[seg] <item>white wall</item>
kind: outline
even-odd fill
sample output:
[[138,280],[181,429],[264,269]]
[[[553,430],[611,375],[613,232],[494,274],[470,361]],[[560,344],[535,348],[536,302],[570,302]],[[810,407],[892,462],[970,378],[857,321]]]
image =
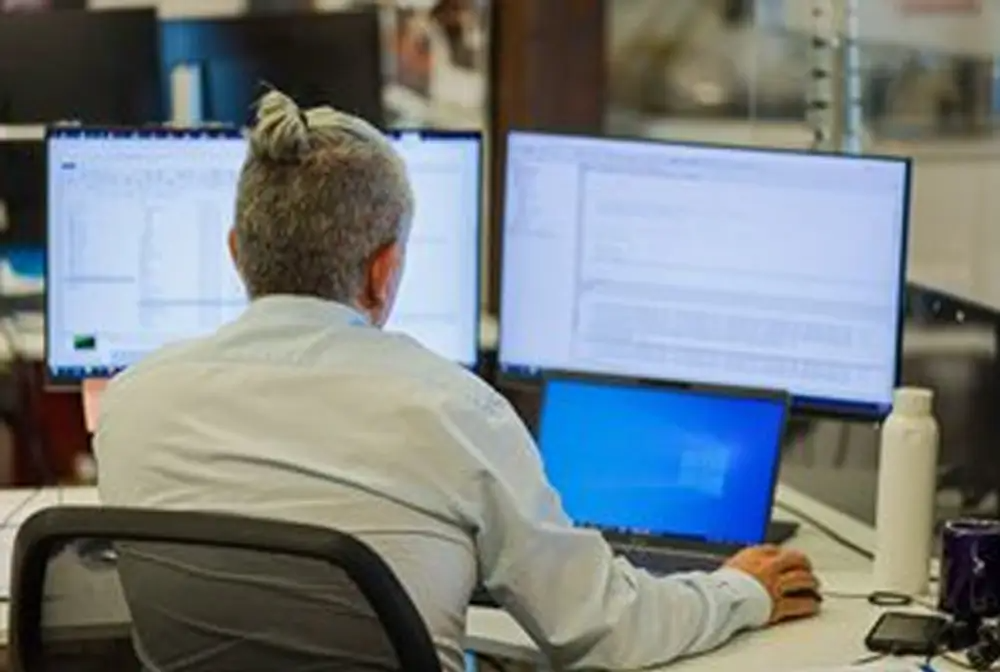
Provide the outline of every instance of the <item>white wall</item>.
[[985,139],[977,141],[948,141],[888,144],[878,148],[883,151],[912,155],[915,162],[909,256],[910,276],[914,281],[959,295],[1000,310],[1000,139]]

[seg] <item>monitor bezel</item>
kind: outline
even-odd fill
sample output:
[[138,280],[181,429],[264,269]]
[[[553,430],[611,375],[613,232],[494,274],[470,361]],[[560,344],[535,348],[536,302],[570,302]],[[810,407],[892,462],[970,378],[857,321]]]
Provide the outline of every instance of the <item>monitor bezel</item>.
[[[671,391],[706,396],[776,402],[782,406],[782,419],[774,448],[773,468],[769,474],[768,505],[763,527],[758,537],[763,544],[772,520],[779,481],[783,447],[788,435],[788,430],[791,413],[791,395],[783,390],[702,383],[672,379],[658,379],[610,374],[586,373],[562,369],[546,371],[543,375],[538,419],[537,440],[540,455],[544,466],[544,456],[541,441],[549,385],[552,381],[575,382],[610,387]],[[728,552],[741,548],[742,544],[729,540],[708,540],[693,540]],[[660,532],[653,532],[652,537],[669,541],[690,542],[690,538],[675,536]],[[624,535],[637,541],[649,536],[630,531]]]
[[[731,151],[778,155],[820,156],[845,161],[870,161],[896,164],[903,166],[903,207],[900,237],[898,290],[896,298],[895,351],[893,370],[893,388],[898,387],[901,379],[905,314],[906,279],[911,222],[913,171],[912,157],[881,154],[848,154],[804,148],[784,148],[644,137],[632,135],[610,135],[581,132],[536,130],[522,127],[509,128],[504,137],[504,164],[500,178],[499,209],[500,248],[497,253],[499,283],[497,309],[499,325],[497,337],[497,385],[543,384],[546,373],[545,367],[503,362],[504,323],[503,314],[507,250],[508,202],[510,142],[513,137],[523,135],[551,138],[585,139],[614,143]],[[892,404],[827,397],[817,397],[789,392],[791,415],[854,422],[880,422],[890,413]],[[618,374],[580,369],[580,373],[614,376]]]
[[[52,225],[48,200],[48,189],[51,172],[49,144],[53,139],[83,137],[127,139],[149,137],[159,139],[245,138],[247,129],[228,125],[213,125],[188,128],[157,125],[147,127],[71,126],[54,125],[46,127],[43,140],[46,183],[46,195],[43,206],[43,214],[45,221],[45,260],[44,279],[46,288],[44,305],[46,317],[52,314],[52,250],[50,245]],[[480,130],[444,130],[420,128],[381,129],[386,136],[395,141],[407,135],[419,135],[420,139],[435,138],[452,141],[471,140],[477,144],[476,217],[473,235],[475,242],[475,269],[474,285],[475,305],[473,327],[473,362],[455,362],[473,371],[480,365],[481,353],[480,332],[482,319],[481,302],[483,252],[482,248],[485,162],[484,135]],[[57,372],[51,360],[50,320],[46,319],[44,338],[44,350],[45,388],[56,391],[77,391],[88,378],[108,379],[129,367],[124,366],[86,372]]]

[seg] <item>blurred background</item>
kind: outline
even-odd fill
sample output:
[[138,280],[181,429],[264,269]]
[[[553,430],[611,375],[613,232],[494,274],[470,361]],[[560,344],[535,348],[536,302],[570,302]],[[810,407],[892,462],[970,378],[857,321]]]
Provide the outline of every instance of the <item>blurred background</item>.
[[[996,360],[1000,325],[1000,3],[995,0],[0,0],[0,13],[90,11],[147,6],[158,11],[164,85],[178,95],[164,116],[203,123],[230,119],[247,111],[244,103],[210,102],[216,94],[194,83],[185,63],[216,58],[232,69],[252,71],[219,22],[259,14],[296,16],[282,38],[257,37],[259,49],[301,50],[295,62],[325,69],[303,45],[342,39],[341,69],[356,74],[375,63],[381,75],[374,103],[358,94],[354,104],[390,127],[480,128],[493,140],[490,163],[502,161],[503,146],[498,140],[512,126],[640,137],[912,156],[915,166],[903,380],[936,389],[938,418],[943,426],[939,503],[942,517],[957,511],[997,513],[1000,502],[1000,365]],[[9,433],[0,452],[0,480],[27,484],[44,478],[86,480],[89,474],[78,457],[88,452],[78,396],[43,390],[36,362],[12,361],[8,409],[0,411]],[[872,521],[877,467],[876,427],[830,421],[799,421],[783,467],[784,479],[802,490],[854,515]],[[378,11],[377,59],[367,43],[321,31],[322,17],[365,7]],[[32,227],[0,227],[8,266],[20,277],[39,274],[38,234]],[[483,310],[495,316],[497,306],[498,202],[491,202],[484,248]],[[0,143],[0,222],[11,219],[3,188],[13,194],[30,161]],[[28,65],[0,44],[0,70]],[[534,402],[516,391],[507,391],[529,415]],[[305,97],[326,90],[302,84]],[[496,189],[501,178],[495,169],[489,178]],[[23,222],[41,213],[15,213]],[[176,99],[200,113],[177,109]],[[0,89],[0,123],[5,123]]]
[[[608,133],[662,138],[913,156],[916,164],[908,271],[910,286],[904,346],[903,381],[935,388],[943,436],[939,504],[941,517],[959,510],[996,514],[1000,436],[996,335],[1000,295],[996,259],[1000,146],[995,135],[998,108],[997,53],[1000,3],[987,0],[883,0],[816,2],[805,0],[735,0],[701,1],[612,0],[606,4],[607,100],[604,125]],[[831,422],[799,424],[800,437],[786,457],[782,475],[787,482],[865,520],[873,521],[877,456],[875,427]]]

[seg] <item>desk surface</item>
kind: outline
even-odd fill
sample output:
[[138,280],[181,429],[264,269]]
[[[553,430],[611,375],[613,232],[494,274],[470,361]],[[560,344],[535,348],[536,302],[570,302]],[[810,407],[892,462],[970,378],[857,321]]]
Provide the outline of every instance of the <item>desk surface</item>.
[[[833,541],[815,527],[805,523],[790,545],[805,552],[812,558],[828,596],[821,617],[743,635],[714,653],[673,664],[670,668],[679,672],[765,670],[769,672],[793,672],[818,668],[845,666],[866,655],[862,638],[881,611],[860,598],[871,591],[871,561]],[[0,490],[0,564],[0,577],[10,577],[10,553],[18,526],[35,512],[51,506],[97,504],[96,488],[56,488]],[[501,610],[474,608],[469,612],[467,645],[471,651],[525,661],[543,663],[539,650],[512,618]],[[871,528],[786,487],[779,488],[777,517],[792,518],[779,505],[799,511],[863,548],[872,549],[875,535]],[[0,646],[7,640],[7,610],[0,610]],[[961,669],[941,662],[934,667],[940,672]],[[8,595],[8,587],[5,583],[0,589]]]
[[[715,652],[675,663],[668,668],[679,672],[765,670],[769,672],[798,672],[820,668],[846,667],[867,655],[862,639],[882,610],[869,604],[864,597],[872,591],[872,562],[837,543],[813,526],[804,523],[798,535],[789,545],[806,553],[811,557],[827,594],[820,617],[742,635]],[[544,662],[537,647],[511,617],[503,611],[477,608],[470,611],[467,631],[469,648],[484,654],[540,663]],[[797,510],[864,549],[874,549],[875,534],[872,528],[787,487],[779,488],[776,518],[793,518],[780,505]],[[950,672],[961,668],[944,662],[934,664],[937,672]]]
[[[45,508],[61,505],[81,505],[96,504],[98,501],[96,488],[86,487],[11,489],[0,490],[0,599],[6,599],[10,593],[9,586],[13,545],[17,530],[22,523],[34,513]],[[0,610],[0,645],[6,641],[6,629],[7,610]]]

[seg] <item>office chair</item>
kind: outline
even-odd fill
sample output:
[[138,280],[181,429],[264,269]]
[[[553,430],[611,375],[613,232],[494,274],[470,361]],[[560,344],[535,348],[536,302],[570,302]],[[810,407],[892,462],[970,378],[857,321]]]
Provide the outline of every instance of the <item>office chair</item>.
[[323,528],[223,514],[87,507],[62,507],[41,511],[27,520],[16,535],[12,569],[9,653],[13,672],[85,672],[113,669],[119,672],[166,669],[188,672],[246,672],[280,670],[404,670],[408,672],[440,672],[440,662],[426,627],[407,593],[385,562],[362,542],[346,534]]

